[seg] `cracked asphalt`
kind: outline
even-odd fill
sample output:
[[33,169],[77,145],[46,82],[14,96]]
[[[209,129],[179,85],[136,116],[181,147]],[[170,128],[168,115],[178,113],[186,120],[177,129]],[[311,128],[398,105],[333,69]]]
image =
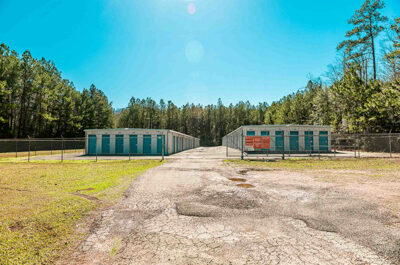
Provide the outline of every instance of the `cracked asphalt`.
[[[359,196],[354,196],[341,186],[317,181],[306,174],[276,170],[256,171],[231,166],[223,162],[225,148],[221,147],[191,149],[176,155],[159,167],[151,169],[136,179],[124,195],[123,199],[112,207],[101,212],[92,225],[90,232],[71,256],[61,262],[65,264],[399,264],[400,256],[400,236],[399,219],[383,207]],[[236,185],[244,182],[231,181],[230,178],[243,178],[255,188],[244,188]]]

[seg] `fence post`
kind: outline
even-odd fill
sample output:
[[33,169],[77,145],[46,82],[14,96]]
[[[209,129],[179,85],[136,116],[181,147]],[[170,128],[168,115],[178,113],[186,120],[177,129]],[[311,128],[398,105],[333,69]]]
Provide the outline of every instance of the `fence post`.
[[241,160],[243,160],[244,152],[244,146],[243,139],[244,135],[243,132],[243,128],[242,126],[241,139]]
[[[285,160],[285,134],[283,130],[282,133],[282,160]],[[276,138],[275,141],[276,143]]]
[[225,143],[226,145],[226,157],[228,157],[228,150],[229,140],[229,136],[227,136],[226,139]]
[[390,158],[392,158],[392,147],[391,134],[391,130],[389,133],[389,144]]
[[[319,146],[318,151],[318,158],[320,161],[321,157],[321,146]],[[320,136],[319,135],[319,137],[320,137]],[[319,141],[320,143],[320,140]]]
[[354,141],[354,146],[353,144],[354,152],[354,158],[357,158],[357,146],[356,148],[357,140],[355,136]]
[[334,144],[333,149],[334,147],[334,159],[336,156],[336,138],[333,142]]
[[28,135],[28,162],[30,162],[30,138]]
[[164,144],[165,144],[164,137],[165,139],[164,134],[162,134],[162,160],[160,161],[164,161],[164,153],[165,149]]
[[37,156],[37,143],[35,140],[34,144],[35,152],[35,156]]
[[61,162],[63,162],[63,157],[64,159],[63,155],[64,157],[64,140],[62,135],[61,138],[62,147],[61,154]]

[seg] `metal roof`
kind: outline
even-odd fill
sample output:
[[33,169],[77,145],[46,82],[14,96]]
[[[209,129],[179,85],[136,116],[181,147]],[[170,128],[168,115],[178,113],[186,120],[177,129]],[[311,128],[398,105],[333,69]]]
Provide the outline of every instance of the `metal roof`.
[[86,129],[83,131],[87,132],[106,131],[120,131],[124,130],[129,131],[129,130],[149,131],[162,131],[174,133],[189,137],[197,139],[200,139],[193,136],[189,135],[183,133],[168,129],[156,129],[138,128],[104,128],[102,129]]
[[265,128],[272,127],[304,127],[321,128],[327,128],[331,129],[331,126],[329,125],[308,125],[290,124],[282,124],[280,125],[244,125],[239,127],[233,131],[224,136],[224,137],[233,133],[241,129],[241,128],[250,127],[267,127]]

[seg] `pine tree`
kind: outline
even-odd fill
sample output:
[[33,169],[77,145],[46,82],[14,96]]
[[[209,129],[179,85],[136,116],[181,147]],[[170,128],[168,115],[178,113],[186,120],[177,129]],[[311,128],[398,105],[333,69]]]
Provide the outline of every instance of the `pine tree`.
[[341,51],[344,47],[348,60],[356,60],[359,64],[364,66],[365,71],[368,71],[368,56],[372,54],[373,72],[373,79],[377,80],[377,64],[375,47],[376,39],[380,33],[384,30],[382,23],[388,21],[387,17],[381,15],[379,11],[385,7],[385,3],[381,0],[366,0],[360,9],[358,9],[348,23],[354,25],[353,29],[347,32],[346,38],[349,38],[338,45],[337,49]]

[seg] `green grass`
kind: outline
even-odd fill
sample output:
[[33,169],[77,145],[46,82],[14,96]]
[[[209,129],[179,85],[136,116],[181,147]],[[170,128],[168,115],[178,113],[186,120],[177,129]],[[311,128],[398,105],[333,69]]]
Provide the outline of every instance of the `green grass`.
[[[76,224],[92,210],[113,204],[123,193],[136,176],[148,169],[163,163],[155,160],[134,160],[132,161],[115,161],[103,162],[81,161],[66,161],[62,164],[58,161],[35,161],[30,163],[22,162],[13,163],[9,162],[0,162],[0,264],[50,264],[62,251],[83,236],[76,231]],[[90,200],[73,194],[82,189],[79,193],[98,198]]]
[[288,159],[284,160],[263,161],[259,160],[226,160],[224,161],[235,165],[242,166],[263,167],[267,168],[288,169],[300,169],[323,170],[378,170],[376,171],[385,170],[400,170],[400,160],[392,159],[334,159],[336,160],[328,159],[323,159],[319,160],[315,159]]

